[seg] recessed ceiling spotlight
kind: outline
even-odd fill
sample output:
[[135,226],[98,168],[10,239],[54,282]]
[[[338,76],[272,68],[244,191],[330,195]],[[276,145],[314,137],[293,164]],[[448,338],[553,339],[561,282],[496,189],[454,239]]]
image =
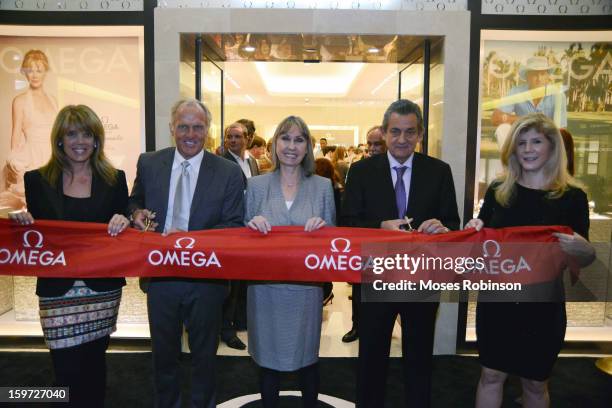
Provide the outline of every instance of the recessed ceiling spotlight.
[[316,48],[308,47],[307,48],[303,48],[303,51],[309,53],[313,53],[317,51],[317,49]]
[[375,54],[379,52],[380,51],[379,48],[374,47],[371,47],[368,49],[368,53],[373,54]]
[[254,46],[250,45],[246,45],[243,47],[243,51],[246,52],[250,53],[255,52],[256,48]]

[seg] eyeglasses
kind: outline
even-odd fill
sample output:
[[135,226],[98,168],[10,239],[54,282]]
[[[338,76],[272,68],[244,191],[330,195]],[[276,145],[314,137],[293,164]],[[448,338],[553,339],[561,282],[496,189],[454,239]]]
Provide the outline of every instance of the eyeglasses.
[[189,132],[191,130],[192,132],[200,134],[205,132],[205,128],[206,129],[204,125],[192,125],[192,126],[184,124],[180,124],[176,126],[176,130],[180,133],[185,134]]

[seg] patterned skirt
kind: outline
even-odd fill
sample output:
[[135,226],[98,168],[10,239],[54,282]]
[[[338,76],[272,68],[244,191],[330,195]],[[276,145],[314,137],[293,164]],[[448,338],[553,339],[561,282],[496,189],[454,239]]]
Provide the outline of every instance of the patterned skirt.
[[97,292],[87,287],[83,281],[76,280],[74,285],[65,295],[58,297],[39,297],[39,303],[41,323],[45,341],[49,349],[58,349],[71,347],[90,342],[108,335],[115,331],[122,291],[121,289],[104,292]]

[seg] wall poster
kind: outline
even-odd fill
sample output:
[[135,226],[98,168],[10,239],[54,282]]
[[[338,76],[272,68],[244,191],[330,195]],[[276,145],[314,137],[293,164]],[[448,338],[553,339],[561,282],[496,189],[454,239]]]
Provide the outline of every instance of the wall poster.
[[[520,116],[536,111],[543,113],[571,134],[574,144],[574,176],[584,187],[588,197],[590,209],[590,222],[589,237],[592,243],[603,243],[602,254],[608,254],[610,233],[612,227],[612,154],[612,31],[585,31],[579,32],[482,30],[480,61],[479,159],[476,169],[477,174],[474,213],[476,217],[487,188],[502,170],[500,152],[511,125]],[[609,294],[601,301],[601,297],[586,295],[596,293],[610,285],[609,256],[605,255],[590,267],[583,270],[578,284],[566,283],[567,309],[568,339],[577,338],[573,327],[590,327],[609,337],[612,328],[612,305]],[[475,303],[468,305],[468,326],[474,338]],[[599,270],[597,265],[607,265]]]
[[46,27],[0,26],[0,132],[0,209],[24,207],[23,172],[43,166],[50,157],[50,132],[56,113],[64,106],[70,104],[84,104],[90,106],[99,116],[104,126],[106,135],[105,153],[116,167],[125,171],[129,184],[134,181],[136,161],[145,144],[144,118],[143,27]]
[[575,148],[575,176],[586,185],[595,212],[603,214],[612,213],[612,190],[604,189],[612,180],[612,31],[582,32],[500,31],[484,30],[482,34],[481,52],[480,101],[480,163],[478,171],[477,198],[482,198],[486,188],[501,170],[499,153],[512,123],[517,117],[533,111],[541,112],[553,119],[558,126],[569,131],[573,137]]

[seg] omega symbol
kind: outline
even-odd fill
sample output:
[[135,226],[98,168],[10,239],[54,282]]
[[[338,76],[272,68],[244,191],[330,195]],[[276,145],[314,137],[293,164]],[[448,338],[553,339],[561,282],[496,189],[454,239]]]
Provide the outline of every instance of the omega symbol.
[[[350,252],[351,244],[349,240],[345,238],[336,238],[331,241],[331,252],[339,252],[346,253]],[[338,241],[342,241],[346,244],[345,245],[344,249],[341,251],[338,249],[336,243]]]
[[[23,238],[23,246],[27,248],[41,248],[43,245],[43,235],[39,231],[33,230],[29,230],[24,233]],[[31,234],[35,234],[37,236],[37,240],[34,241],[34,245],[31,241],[30,236]]]
[[492,244],[495,249],[495,253],[491,256],[498,259],[501,255],[501,251],[500,246],[498,242],[494,240],[487,240],[483,242],[483,247],[482,245],[484,257],[489,257],[489,250],[488,252],[489,243],[493,243]]
[[[183,237],[176,240],[174,247],[178,249],[183,249],[183,248],[187,249],[191,249],[193,248],[195,243],[195,239],[191,237]],[[183,247],[180,243],[184,241],[188,242],[186,243],[188,244]]]

